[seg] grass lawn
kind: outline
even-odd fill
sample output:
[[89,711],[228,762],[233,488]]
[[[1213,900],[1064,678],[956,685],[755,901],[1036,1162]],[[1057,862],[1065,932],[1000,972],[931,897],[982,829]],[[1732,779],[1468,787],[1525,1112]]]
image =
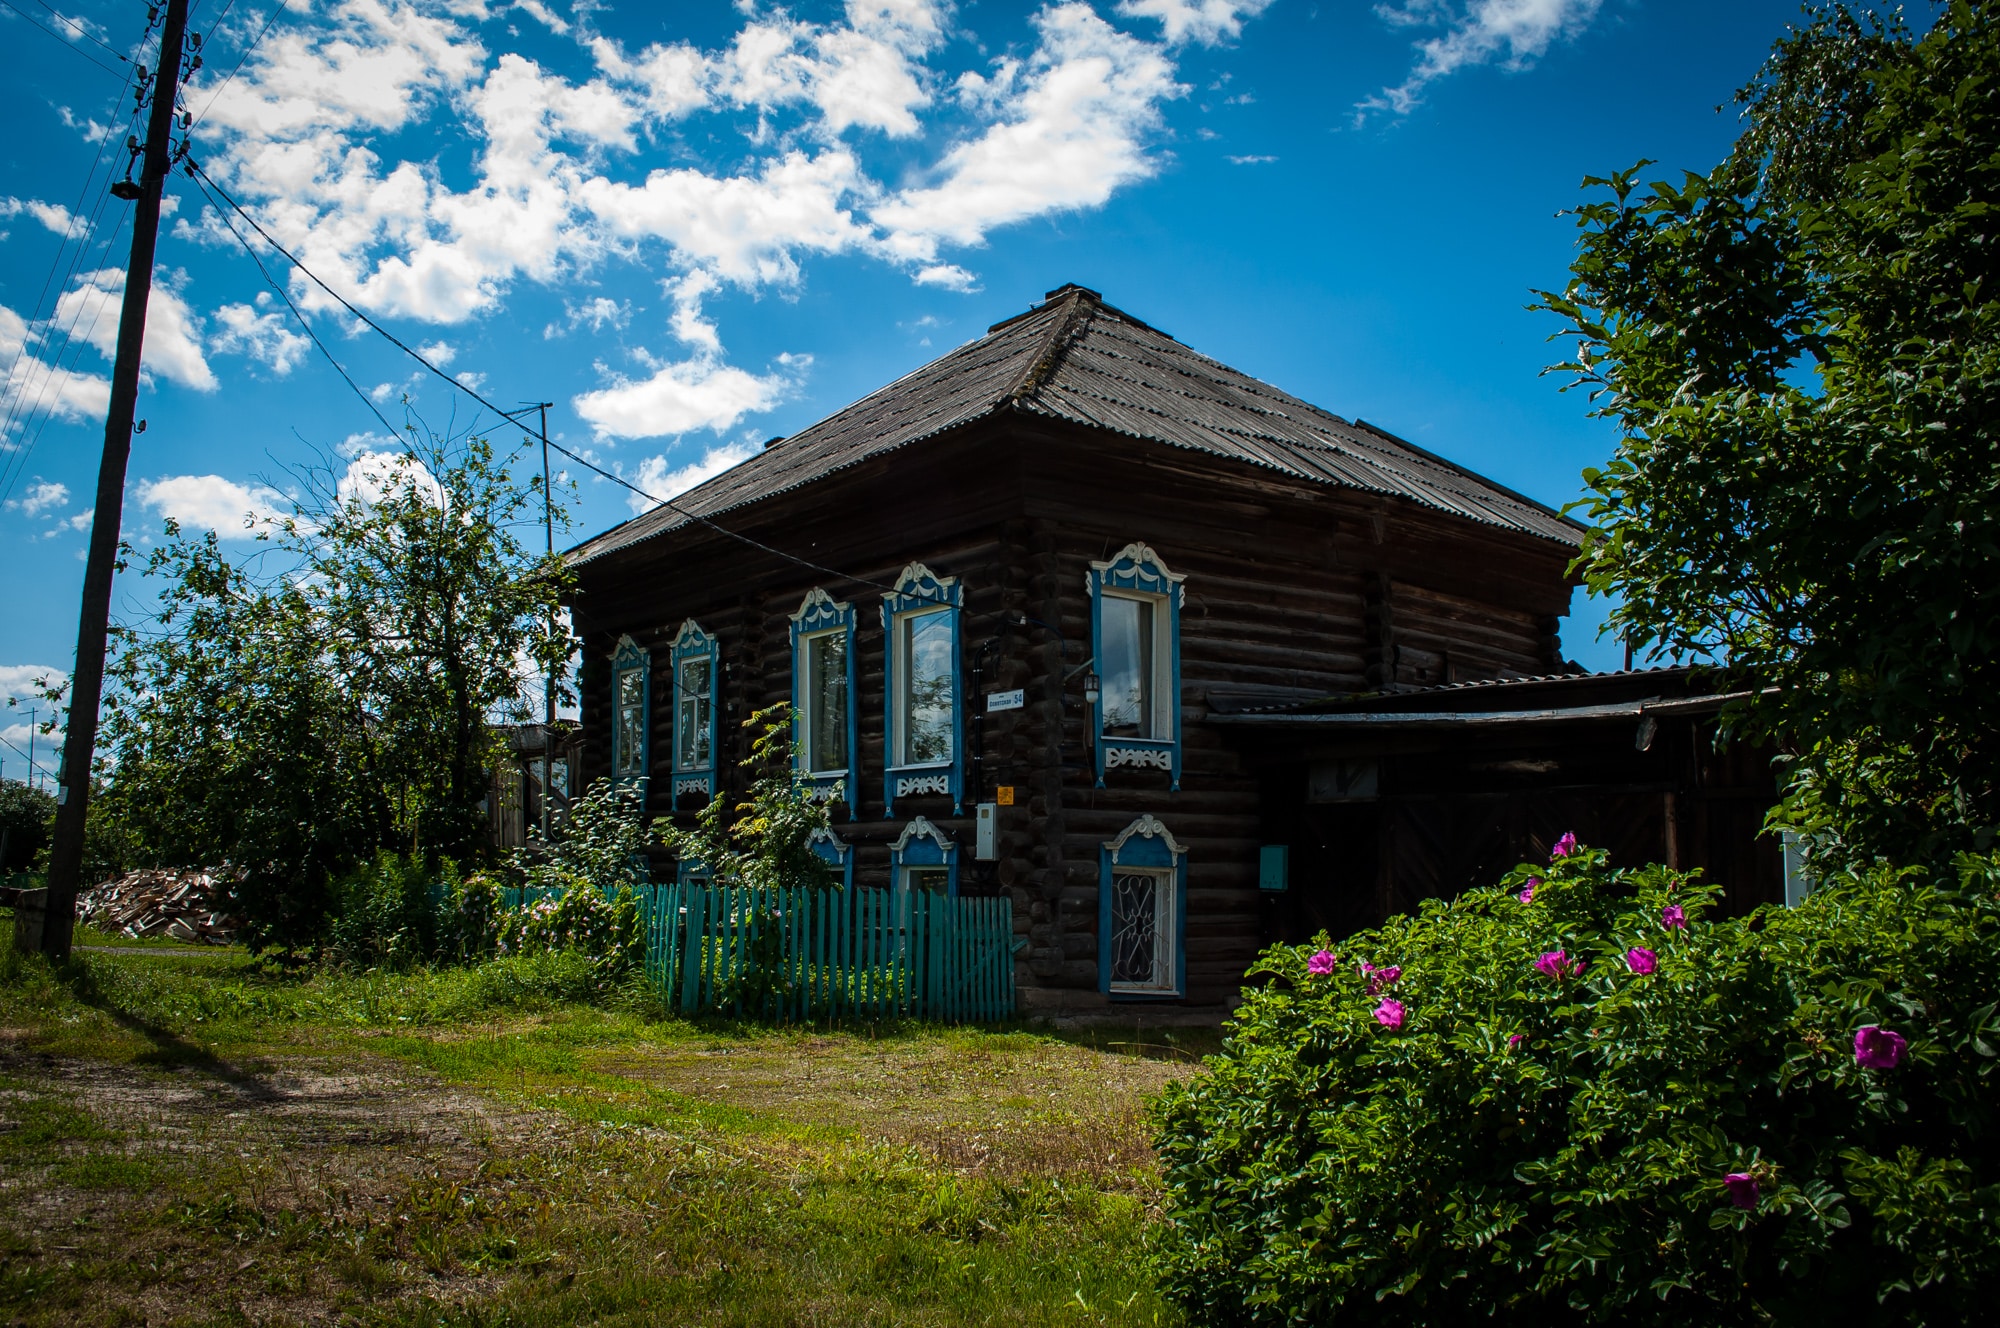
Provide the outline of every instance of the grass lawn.
[[548,960],[404,975],[281,974],[235,950],[124,943],[84,931],[68,968],[0,957],[0,1323],[67,1325],[351,1322],[370,1324],[1166,1324],[1179,1320],[1151,1291],[1142,1264],[1158,1193],[1142,1102],[1193,1062],[1186,1035],[1056,1037],[1042,1032],[851,1026],[783,1030],[697,1025],[665,1017],[637,990],[608,1009],[567,999],[578,969]]

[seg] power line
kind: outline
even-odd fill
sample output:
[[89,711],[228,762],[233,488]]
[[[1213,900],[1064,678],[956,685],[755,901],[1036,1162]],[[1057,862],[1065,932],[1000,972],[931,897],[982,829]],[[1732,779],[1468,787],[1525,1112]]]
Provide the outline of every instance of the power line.
[[44,0],[36,0],[39,4],[59,21],[73,27],[78,34],[88,39],[122,62],[130,63],[129,57],[115,48],[94,33],[82,22],[63,14]]
[[[241,54],[236,64],[222,82],[218,85],[199,115],[195,117],[190,129],[195,125],[199,125],[266,35],[284,7],[280,4],[273,6],[262,27]],[[227,17],[228,9],[225,9],[223,17]],[[231,0],[230,8],[236,0]]]
[[[452,377],[394,335],[328,285],[266,232],[259,222],[246,211],[190,156],[185,162],[188,171],[220,195],[223,201],[295,268],[360,321],[442,381],[446,382],[501,418],[512,420],[508,414],[460,379]],[[821,565],[773,547],[651,493],[552,440],[550,447],[595,473],[688,520],[782,560],[836,578],[896,593],[894,586]]]
[[[26,10],[22,9],[11,0],[0,0],[6,7],[74,53],[115,77],[122,77],[119,70],[105,63],[42,23]],[[119,54],[118,59],[123,60],[127,58]]]
[[[85,216],[85,203],[113,132],[109,124],[98,137],[97,148],[70,215],[70,222],[52,259],[33,309],[32,321],[38,324],[43,320],[53,282],[73,238],[79,243],[61,283],[66,287],[88,249],[108,197],[109,174],[98,188],[97,199],[80,234],[75,224]],[[6,497],[25,470],[28,458],[40,436],[41,426],[37,426],[34,436],[10,455],[8,465],[0,466],[0,498]],[[28,380],[23,376],[0,415],[0,439],[5,437],[22,418],[20,410],[28,395]],[[27,417],[31,418],[60,368],[52,363]],[[128,73],[107,115],[107,121],[115,123],[117,107],[132,84],[132,75]],[[58,362],[69,343],[69,329],[65,329],[52,358]],[[106,252],[123,224],[123,215],[106,242]],[[8,378],[13,379],[13,365],[9,365]],[[68,371],[62,371],[62,381],[67,382]]]
[[[378,409],[372,397],[361,389],[321,340],[310,323],[292,300],[284,286],[273,278],[260,257],[225,213],[218,212],[219,217],[256,265],[270,288],[275,291],[321,354],[382,424],[391,438],[400,438],[400,433]],[[212,202],[216,201],[208,186],[211,182],[203,172],[196,175],[196,184]],[[199,171],[190,158],[189,165],[192,170]]]

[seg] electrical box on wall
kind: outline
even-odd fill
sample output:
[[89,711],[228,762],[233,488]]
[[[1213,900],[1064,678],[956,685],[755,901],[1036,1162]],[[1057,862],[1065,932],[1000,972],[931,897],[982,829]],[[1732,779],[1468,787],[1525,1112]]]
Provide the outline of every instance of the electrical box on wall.
[[977,861],[993,861],[997,859],[997,807],[995,803],[988,802],[976,804],[976,841],[975,856]]

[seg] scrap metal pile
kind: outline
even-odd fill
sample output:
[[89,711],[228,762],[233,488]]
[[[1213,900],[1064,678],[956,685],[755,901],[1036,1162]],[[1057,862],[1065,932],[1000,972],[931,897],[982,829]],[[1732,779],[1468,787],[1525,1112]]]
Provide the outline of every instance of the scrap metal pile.
[[134,938],[171,938],[194,944],[230,944],[235,938],[234,922],[220,910],[223,884],[217,873],[202,870],[140,869],[92,888],[78,896],[79,915],[83,920],[104,931],[117,931]]

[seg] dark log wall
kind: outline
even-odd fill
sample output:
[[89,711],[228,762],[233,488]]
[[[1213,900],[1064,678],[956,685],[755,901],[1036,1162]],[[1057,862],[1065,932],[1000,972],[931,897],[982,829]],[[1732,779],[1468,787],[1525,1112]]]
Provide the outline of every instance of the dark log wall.
[[[1294,483],[1271,472],[1125,439],[1013,428],[955,440],[936,440],[763,502],[729,526],[847,575],[819,575],[699,530],[678,531],[583,568],[575,615],[587,650],[583,712],[586,779],[608,770],[608,657],[622,631],[654,653],[655,808],[665,811],[671,720],[668,650],[682,620],[691,614],[722,641],[725,797],[740,788],[741,720],[790,696],[789,618],[814,584],[857,608],[861,811],[851,822],[838,807],[835,829],[857,847],[857,884],[889,884],[889,844],[913,815],[924,814],[961,843],[961,892],[1009,891],[1024,949],[1017,975],[1028,1009],[1101,1007],[1097,959],[1099,847],[1141,814],[1157,815],[1188,850],[1187,1003],[1210,1006],[1232,997],[1267,928],[1257,887],[1257,846],[1267,840],[1258,775],[1205,719],[1210,692],[1277,701],[1458,678],[1545,672],[1557,664],[1554,622],[1567,605],[1566,550],[1382,498]],[[978,786],[968,788],[967,809],[1006,784],[1016,801],[999,809],[999,861],[973,863],[973,823],[939,797],[898,799],[894,818],[883,817],[883,637],[880,588],[913,559],[964,583],[964,700]],[[1086,569],[1141,540],[1186,580],[1181,649],[1184,777],[1178,792],[1161,771],[1118,769],[1097,789],[1081,681],[1065,677],[1091,656]],[[983,660],[982,691],[1024,689],[1024,708],[981,718],[969,674]]]

